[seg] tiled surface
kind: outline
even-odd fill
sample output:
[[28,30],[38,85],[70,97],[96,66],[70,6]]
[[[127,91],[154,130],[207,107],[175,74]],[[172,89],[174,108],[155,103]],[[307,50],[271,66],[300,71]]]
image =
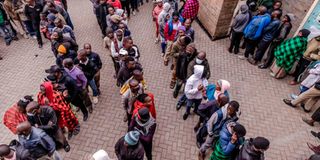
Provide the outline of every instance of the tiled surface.
[[[311,137],[309,131],[313,129],[319,132],[319,126],[312,128],[302,122],[301,117],[309,115],[297,109],[290,108],[283,104],[281,99],[287,97],[289,93],[297,91],[297,87],[287,85],[288,78],[283,80],[275,80],[270,77],[268,70],[260,70],[246,62],[238,59],[235,55],[229,54],[226,50],[229,43],[228,39],[212,42],[201,29],[198,24],[193,24],[196,31],[196,48],[207,52],[212,72],[210,83],[222,78],[230,81],[232,99],[239,101],[242,112],[240,122],[248,129],[247,137],[264,136],[270,139],[271,147],[266,153],[266,159],[272,160],[277,159],[305,159],[312,153],[307,147],[306,142],[319,143],[317,139]],[[141,7],[139,13],[131,18],[129,25],[133,35],[134,41],[140,48],[141,54],[141,62],[144,68],[145,76],[150,91],[155,94],[158,118],[157,119],[158,127],[154,138],[153,155],[156,160],[172,160],[197,159],[197,148],[195,144],[195,135],[192,131],[198,117],[192,116],[186,121],[182,121],[183,109],[178,112],[175,109],[176,99],[172,98],[172,91],[169,87],[170,77],[170,69],[164,66],[160,54],[160,47],[154,44],[154,25],[151,18],[151,3]],[[101,74],[101,86],[102,94],[99,103],[87,122],[81,122],[81,131],[79,135],[73,138],[70,142],[72,148],[69,153],[61,152],[66,159],[71,160],[88,159],[97,149],[104,149],[115,159],[114,148],[116,141],[126,133],[126,125],[122,120],[123,113],[118,89],[115,85],[115,81],[112,77],[113,73],[113,66],[107,52],[102,46],[102,38],[89,0],[69,0],[70,13],[75,26],[75,33],[80,46],[87,42],[91,43],[94,51],[98,52],[101,56],[104,64]],[[43,49],[38,49],[34,39],[29,40],[21,39],[7,48],[0,39],[0,55],[5,58],[0,63],[0,77],[1,87],[0,96],[1,108],[0,117],[2,117],[5,109],[9,107],[25,94],[36,94],[45,74],[43,70],[55,62],[50,49],[50,43],[46,42]],[[15,137],[3,126],[1,118],[0,133],[0,142],[8,142]]]

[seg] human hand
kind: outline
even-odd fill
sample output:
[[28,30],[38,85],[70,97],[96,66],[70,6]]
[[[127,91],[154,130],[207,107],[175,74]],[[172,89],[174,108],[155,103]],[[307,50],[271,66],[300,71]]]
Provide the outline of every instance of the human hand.
[[201,83],[198,87],[198,91],[202,91],[204,88],[202,84]]
[[236,142],[238,139],[237,135],[234,133],[231,138],[231,142],[232,144],[236,143]]

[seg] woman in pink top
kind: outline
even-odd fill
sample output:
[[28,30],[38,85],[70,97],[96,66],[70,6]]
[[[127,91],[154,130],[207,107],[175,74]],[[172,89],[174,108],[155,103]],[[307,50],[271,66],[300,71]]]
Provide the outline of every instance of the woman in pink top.
[[159,41],[159,28],[158,17],[161,12],[163,9],[163,5],[162,0],[156,0],[156,4],[155,8],[154,8],[152,13],[153,19],[154,23],[155,21],[156,27],[156,38],[155,43],[158,43]]

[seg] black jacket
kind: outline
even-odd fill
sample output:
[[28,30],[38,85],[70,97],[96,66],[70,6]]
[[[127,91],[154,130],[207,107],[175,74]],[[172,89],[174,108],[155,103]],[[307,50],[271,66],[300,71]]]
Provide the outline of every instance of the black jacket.
[[187,54],[185,53],[181,53],[183,54],[180,54],[177,58],[176,74],[177,78],[184,81],[186,80],[188,76],[187,71],[188,73],[188,64],[195,58],[196,54],[194,54],[191,56],[187,56]]
[[117,77],[117,82],[122,86],[131,76],[132,78],[133,73],[132,72],[136,69],[140,70],[141,72],[142,70],[142,68],[141,63],[140,65],[137,61],[136,63],[136,67],[135,68],[130,70],[131,69],[128,69],[126,64],[123,64],[119,70]]
[[239,153],[236,159],[237,160],[264,160],[264,154],[260,152],[258,152],[253,149],[253,145],[252,143],[253,139],[252,138],[247,140],[246,140],[242,147],[241,148]]
[[124,141],[124,137],[123,137],[119,139],[115,146],[115,152],[118,159],[119,160],[143,160],[144,158],[144,154],[145,152],[143,147],[141,143],[139,141],[137,145],[133,146],[126,147],[124,144],[125,140]]
[[[31,116],[27,116],[28,120],[31,124],[33,127],[36,123],[39,127],[37,128],[43,129],[48,135],[53,136],[54,136],[58,129],[57,121],[57,117],[54,110],[53,111],[52,107],[46,106],[41,106],[40,111],[41,109],[41,113],[37,115]],[[50,120],[53,124],[52,126],[48,125],[48,124]]]
[[75,40],[74,40],[71,38],[67,37],[63,37],[62,39],[56,41],[54,40],[51,41],[51,49],[55,56],[57,57],[58,51],[58,49],[59,45],[64,44],[68,44],[68,46],[67,46],[69,50],[73,50],[76,53],[78,50],[78,45]]
[[94,63],[94,62],[89,59],[88,58],[88,63],[86,64],[79,63],[78,65],[81,70],[82,70],[88,81],[91,81],[94,77],[97,72],[98,72],[98,68]]
[[80,90],[77,85],[75,80],[66,73],[64,71],[62,77],[56,82],[60,85],[59,86],[58,90],[62,92],[65,90],[69,91],[68,92],[68,97],[66,98],[67,102],[72,102],[80,92]]
[[40,22],[40,13],[42,12],[43,8],[42,4],[36,3],[34,7],[31,7],[28,5],[25,6],[25,11],[24,11],[26,16],[31,20],[34,27],[35,28],[39,28]]
[[100,71],[101,67],[102,69],[102,64],[100,56],[96,53],[95,52],[91,52],[87,57],[93,62],[94,62],[94,63]]
[[274,40],[275,42],[279,42],[280,43],[284,41],[286,39],[292,28],[292,24],[288,22],[289,23],[281,23],[280,28],[279,28],[277,33],[276,34],[276,38]]
[[104,4],[100,4],[96,10],[96,15],[100,25],[104,27],[107,27],[106,18],[106,17],[108,14],[108,10],[109,4],[105,3]]

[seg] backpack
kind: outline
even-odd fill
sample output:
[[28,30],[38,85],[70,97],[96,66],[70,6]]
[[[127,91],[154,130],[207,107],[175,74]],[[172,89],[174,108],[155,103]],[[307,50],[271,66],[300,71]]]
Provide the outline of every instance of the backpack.
[[34,160],[36,159],[32,158],[30,153],[28,149],[24,148],[24,146],[20,144],[20,142],[16,140],[12,140],[9,145],[11,149],[12,147],[15,150],[16,154],[16,160]]
[[261,36],[261,32],[258,32],[260,23],[262,22],[263,18],[261,17],[256,17],[255,19],[254,17],[247,27],[245,28],[244,35],[245,33],[245,38],[247,38],[251,40],[255,40],[256,38]]

